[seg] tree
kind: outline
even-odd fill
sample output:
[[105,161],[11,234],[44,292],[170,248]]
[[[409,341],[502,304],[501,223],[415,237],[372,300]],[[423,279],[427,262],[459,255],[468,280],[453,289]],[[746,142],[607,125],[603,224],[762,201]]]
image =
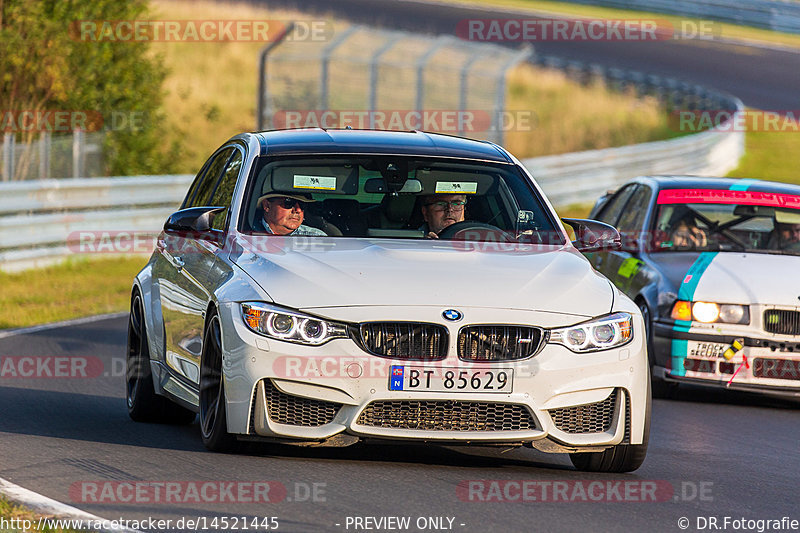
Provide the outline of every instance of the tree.
[[[0,0],[0,111],[17,116],[24,111],[39,113],[51,111],[89,112],[89,127],[102,127],[106,132],[104,143],[106,170],[109,175],[165,172],[170,170],[169,158],[160,141],[162,86],[166,73],[160,58],[151,53],[147,41],[85,38],[78,30],[81,21],[112,22],[148,19],[147,0],[93,0],[89,2],[78,0]],[[30,146],[39,131],[19,131],[21,137],[18,141]],[[19,166],[30,163],[21,160]]]

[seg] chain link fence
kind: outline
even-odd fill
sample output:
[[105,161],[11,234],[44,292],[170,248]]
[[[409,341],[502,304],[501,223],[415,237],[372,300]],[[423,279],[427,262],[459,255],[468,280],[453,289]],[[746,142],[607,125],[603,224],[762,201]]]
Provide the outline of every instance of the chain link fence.
[[259,101],[256,126],[259,130],[301,127],[342,127],[410,130],[414,129],[464,135],[502,143],[507,74],[512,68],[532,55],[532,48],[526,46],[518,51],[491,44],[465,42],[452,36],[428,37],[409,33],[375,29],[353,25],[338,31],[323,42],[306,42],[279,41],[264,48],[260,58]]
[[7,182],[38,179],[84,177],[98,177],[104,174],[103,146],[104,132],[85,132],[78,130],[70,134],[53,135],[47,132],[41,133],[37,139],[30,143],[20,142],[15,134],[7,133],[3,135],[2,151],[0,151],[0,180]]

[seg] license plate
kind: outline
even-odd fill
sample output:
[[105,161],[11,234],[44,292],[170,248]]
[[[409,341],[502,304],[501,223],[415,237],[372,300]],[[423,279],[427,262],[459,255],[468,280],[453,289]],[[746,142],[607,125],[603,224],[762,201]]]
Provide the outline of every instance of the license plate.
[[466,370],[455,368],[439,368],[404,366],[390,366],[390,376],[389,389],[395,391],[457,392],[510,393],[513,389],[513,369],[509,368],[483,369],[474,369]]
[[724,344],[700,342],[690,342],[688,353],[689,357],[708,359],[716,359],[722,357],[722,355],[729,346]]

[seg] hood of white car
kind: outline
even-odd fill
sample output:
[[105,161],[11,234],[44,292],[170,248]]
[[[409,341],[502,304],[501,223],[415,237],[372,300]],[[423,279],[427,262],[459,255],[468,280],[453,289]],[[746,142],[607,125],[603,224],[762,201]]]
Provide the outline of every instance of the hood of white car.
[[268,293],[275,303],[299,309],[322,307],[392,305],[401,306],[435,305],[445,307],[491,307],[553,312],[588,317],[609,313],[613,302],[614,292],[608,280],[594,270],[585,258],[570,247],[555,246],[501,249],[502,245],[426,240],[319,238],[294,241],[290,238],[283,238],[258,251],[233,252],[231,258]]
[[722,252],[716,254],[701,276],[694,293],[693,300],[710,301],[721,303],[763,304],[795,307],[800,305],[800,283],[798,276],[800,272],[800,256],[767,254]]

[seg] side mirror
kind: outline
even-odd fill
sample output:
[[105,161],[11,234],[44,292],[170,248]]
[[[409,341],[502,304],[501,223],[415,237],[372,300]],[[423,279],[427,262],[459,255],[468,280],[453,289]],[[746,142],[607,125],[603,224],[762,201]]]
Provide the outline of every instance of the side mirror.
[[225,207],[194,207],[180,210],[170,215],[164,225],[164,231],[169,232],[192,233],[206,233],[211,231],[211,221],[215,215],[225,210]]
[[576,240],[573,241],[573,245],[581,252],[589,252],[613,250],[619,250],[621,247],[621,237],[618,231],[612,226],[598,221],[586,219],[581,219],[563,218],[562,221],[570,225],[575,230]]

